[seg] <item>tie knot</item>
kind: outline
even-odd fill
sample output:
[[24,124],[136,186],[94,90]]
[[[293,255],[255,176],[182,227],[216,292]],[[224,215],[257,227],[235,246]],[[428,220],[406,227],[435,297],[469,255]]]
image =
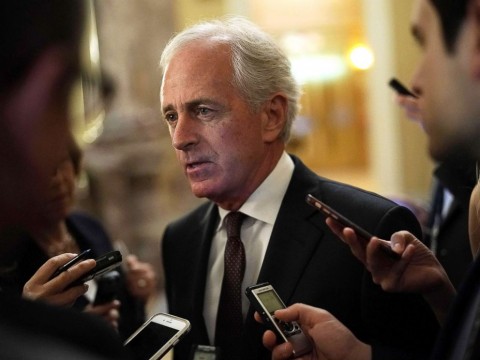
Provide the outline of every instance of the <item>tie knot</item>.
[[225,221],[226,229],[228,238],[233,237],[240,237],[241,227],[242,223],[245,218],[245,214],[244,214],[240,212],[231,212],[226,216]]

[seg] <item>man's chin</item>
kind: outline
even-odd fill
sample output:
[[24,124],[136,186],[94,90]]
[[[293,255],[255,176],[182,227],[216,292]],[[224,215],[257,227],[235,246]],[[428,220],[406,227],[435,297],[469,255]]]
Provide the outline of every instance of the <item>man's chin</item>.
[[205,185],[206,184],[196,183],[190,183],[191,191],[195,197],[200,198],[209,198],[209,196],[211,192]]
[[467,142],[450,142],[434,143],[430,141],[429,144],[429,153],[432,159],[439,162],[452,161],[456,161],[463,158],[475,158],[475,155],[471,148],[469,148]]

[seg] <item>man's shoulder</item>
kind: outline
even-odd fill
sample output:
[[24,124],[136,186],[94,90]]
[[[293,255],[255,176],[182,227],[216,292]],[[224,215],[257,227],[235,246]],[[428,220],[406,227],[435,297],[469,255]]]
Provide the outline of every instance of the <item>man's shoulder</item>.
[[301,162],[299,158],[291,156],[295,164],[295,169],[292,178],[289,190],[297,193],[301,190],[306,190],[317,194],[325,201],[336,201],[352,199],[358,199],[359,202],[366,202],[375,204],[378,206],[383,206],[387,207],[398,206],[395,202],[377,193],[347,183],[341,182],[321,176]]

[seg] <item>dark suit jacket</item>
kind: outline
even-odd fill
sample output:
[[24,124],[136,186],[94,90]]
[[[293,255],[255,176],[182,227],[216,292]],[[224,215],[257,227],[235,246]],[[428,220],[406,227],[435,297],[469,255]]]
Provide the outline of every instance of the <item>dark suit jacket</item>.
[[[475,165],[475,161],[464,158],[444,162],[436,168],[434,175],[437,180],[435,187],[435,191],[442,191],[445,187],[451,192],[454,198],[448,213],[441,223],[436,240],[437,242],[437,258],[444,268],[453,284],[457,289],[463,280],[473,260],[470,246],[468,230],[468,219],[470,195],[476,183]],[[429,226],[433,224],[435,213],[436,202],[434,197],[432,204],[432,209],[430,213]],[[430,246],[430,237],[427,232],[425,239],[426,244]]]
[[[304,166],[297,158],[293,157],[295,164],[295,169],[275,223],[259,276],[258,282],[268,281],[273,285],[286,304],[301,302],[326,309],[332,313],[361,339],[378,347],[378,359],[387,354],[389,359],[409,358],[404,353],[428,353],[436,335],[437,324],[428,306],[418,297],[409,295],[387,294],[374,284],[361,263],[355,259],[347,246],[334,236],[325,224],[325,218],[305,201],[306,194],[311,193],[336,209],[373,234],[385,239],[398,230],[408,230],[421,237],[420,226],[411,212],[382,197],[366,191],[319,177]],[[203,317],[203,310],[207,265],[212,237],[219,220],[218,210],[214,204],[207,202],[167,227],[163,239],[163,261],[165,269],[167,298],[170,312],[190,320],[193,326],[190,334],[175,347],[175,359],[187,359],[192,343],[209,344]],[[270,359],[270,354],[262,347],[261,338],[265,327],[255,322],[251,307],[245,323],[244,359]],[[389,347],[402,348],[402,352],[384,350]]]
[[[466,277],[460,286],[454,303],[451,308],[445,323],[438,338],[435,348],[431,357],[432,360],[454,360],[461,359],[476,360],[480,359],[480,332],[478,332],[478,323],[476,332],[472,330],[470,321],[477,315],[477,323],[480,315],[480,258],[477,258],[470,267]],[[466,344],[471,336],[474,344],[471,348],[470,356],[465,356],[466,348]]]

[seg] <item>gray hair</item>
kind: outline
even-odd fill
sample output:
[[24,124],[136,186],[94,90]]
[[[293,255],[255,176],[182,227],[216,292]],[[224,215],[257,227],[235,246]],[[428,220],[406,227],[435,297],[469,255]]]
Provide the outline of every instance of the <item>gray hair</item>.
[[292,124],[298,113],[299,107],[300,89],[292,75],[290,63],[286,55],[272,38],[248,20],[238,17],[232,17],[222,20],[214,20],[200,23],[186,29],[173,37],[165,47],[160,60],[160,66],[163,72],[172,58],[180,49],[191,42],[208,39],[229,45],[232,53],[233,81],[234,85],[254,111],[259,111],[260,107],[273,93],[280,92],[286,94],[288,107],[287,120],[281,136],[284,142],[288,141]]

